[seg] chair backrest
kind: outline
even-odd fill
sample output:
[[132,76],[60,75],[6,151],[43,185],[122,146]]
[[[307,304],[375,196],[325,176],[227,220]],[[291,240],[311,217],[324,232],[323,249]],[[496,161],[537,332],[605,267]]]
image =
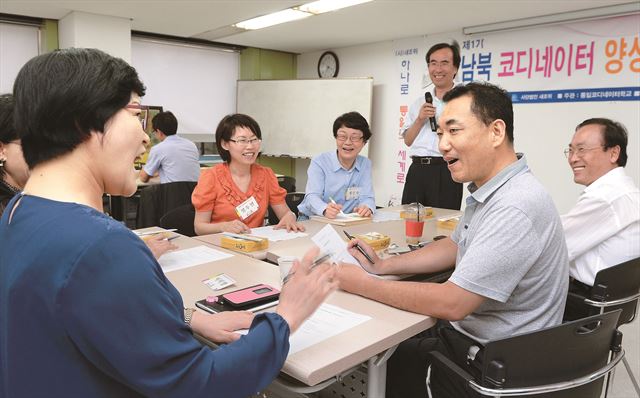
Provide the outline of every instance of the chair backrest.
[[[570,381],[596,371],[607,364],[611,348],[616,336],[616,326],[620,311],[614,311],[566,323],[556,326],[487,343],[482,357],[482,376],[480,382],[483,386],[493,388],[517,388],[543,385]],[[602,391],[603,378],[582,386],[544,396],[563,397],[599,397]]]
[[282,176],[277,178],[279,185],[287,191],[287,193],[291,193],[296,191],[296,180],[294,177],[288,176]]
[[183,205],[191,204],[191,195],[197,183],[189,181],[181,181],[162,184],[151,185],[145,188],[141,191],[136,224],[138,228],[144,228],[159,225],[160,218],[171,210]]
[[[596,275],[590,297],[593,301],[608,302],[620,300],[636,295],[640,292],[640,257],[639,257],[599,271]],[[617,309],[622,309],[622,313],[619,320],[618,325],[629,323],[634,319],[637,312],[639,299],[638,299],[619,305],[606,306],[602,312],[606,312]]]
[[[285,200],[287,205],[294,213],[297,217],[299,213],[298,206],[304,198],[305,194],[302,192],[290,192],[285,196]],[[268,217],[269,225],[276,225],[279,221],[272,208],[269,206],[268,213]]]
[[196,235],[194,228],[195,209],[191,203],[190,203],[171,210],[161,217],[159,224],[161,228],[170,229],[175,228],[179,234],[191,237]]

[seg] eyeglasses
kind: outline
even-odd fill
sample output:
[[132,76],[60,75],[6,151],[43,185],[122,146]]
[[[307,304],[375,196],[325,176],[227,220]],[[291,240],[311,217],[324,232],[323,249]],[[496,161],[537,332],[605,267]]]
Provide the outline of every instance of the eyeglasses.
[[133,103],[135,104],[129,104],[124,107],[127,109],[140,110],[140,112],[137,116],[144,130],[146,131],[146,129],[148,114],[149,106],[145,105],[137,104]]
[[244,146],[261,143],[261,139],[257,138],[248,139],[242,138],[238,139],[229,139],[229,141],[233,142],[240,145]]
[[579,147],[574,149],[572,148],[568,148],[564,150],[564,153],[565,157],[569,158],[575,154],[576,156],[580,158],[584,156],[587,151],[604,147],[603,145],[598,145],[600,146],[590,147],[591,148]]
[[359,143],[363,142],[364,137],[362,136],[350,136],[338,134],[336,137],[336,141],[344,143],[348,140],[351,142],[355,143]]

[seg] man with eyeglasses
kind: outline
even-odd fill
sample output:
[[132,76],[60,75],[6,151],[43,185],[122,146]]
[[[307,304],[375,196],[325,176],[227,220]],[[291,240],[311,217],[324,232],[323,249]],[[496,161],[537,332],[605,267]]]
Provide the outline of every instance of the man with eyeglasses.
[[578,125],[569,147],[564,151],[574,175],[574,181],[586,187],[575,206],[566,214],[561,217],[567,243],[570,263],[571,289],[582,291],[591,287],[598,271],[640,256],[640,193],[632,178],[626,175],[624,168],[627,161],[627,150],[628,135],[624,126],[617,122],[604,118],[593,118],[584,121]]
[[182,181],[190,181],[197,182],[200,174],[199,156],[199,152],[195,144],[190,140],[180,137],[176,134],[178,123],[176,117],[170,111],[166,111],[157,114],[152,120],[152,125],[153,131],[160,143],[151,148],[147,162],[141,171],[139,177],[142,182],[146,182],[154,175],[158,172],[161,184]]
[[427,102],[424,95],[417,99],[410,107],[405,123],[408,128],[402,132],[405,144],[409,147],[409,155],[412,161],[407,174],[402,197],[402,204],[418,202],[428,206],[460,210],[462,195],[462,184],[454,181],[438,148],[437,128],[431,128],[430,118],[436,118],[436,123],[443,109],[443,96],[455,86],[454,80],[461,61],[458,43],[453,44],[443,43],[436,44],[429,49],[426,55],[426,60],[430,77],[433,85],[427,92],[431,97],[432,103]]

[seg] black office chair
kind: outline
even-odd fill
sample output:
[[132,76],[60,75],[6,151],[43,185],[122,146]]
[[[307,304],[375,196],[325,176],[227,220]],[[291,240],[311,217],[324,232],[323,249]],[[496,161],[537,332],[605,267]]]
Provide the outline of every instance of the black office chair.
[[[294,213],[298,218],[299,211],[298,206],[304,198],[305,194],[302,192],[289,192],[285,197],[285,201],[287,205]],[[268,212],[268,225],[274,225],[278,224],[279,220],[270,206]]]
[[[639,257],[599,271],[596,275],[593,287],[585,294],[570,291],[567,298],[567,311],[565,311],[565,318],[569,318],[576,313],[580,314],[591,315],[595,313],[603,313],[618,309],[622,310],[617,326],[630,323],[634,320],[637,314],[640,297],[640,257]],[[638,396],[640,397],[640,387],[626,358],[624,358],[623,363]]]
[[175,228],[179,234],[191,237],[196,235],[194,228],[195,209],[192,204],[188,204],[176,208],[170,211],[161,217],[159,223],[160,227],[167,229],[171,229]]
[[197,183],[188,181],[181,181],[161,184],[151,185],[141,190],[136,223],[137,228],[144,228],[159,225],[160,218],[171,210],[184,205],[191,203],[191,195]]
[[296,191],[296,180],[294,177],[288,176],[280,176],[282,177],[277,177],[277,178],[279,185],[287,191],[287,193],[291,193]]
[[477,355],[481,357],[478,373],[475,377],[439,352],[430,353],[432,360],[430,382],[431,391],[435,397],[445,397],[450,380],[461,381],[466,387],[468,397],[498,396],[503,397],[526,396],[530,395],[552,397],[595,398],[601,396],[605,376],[611,372],[624,355],[621,345],[622,333],[616,329],[617,321],[621,311],[617,311],[601,314],[537,331],[488,342]]

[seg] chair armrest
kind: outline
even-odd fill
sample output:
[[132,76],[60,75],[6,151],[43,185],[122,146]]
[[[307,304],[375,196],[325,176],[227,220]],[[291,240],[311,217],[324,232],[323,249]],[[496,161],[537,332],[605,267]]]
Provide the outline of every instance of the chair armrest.
[[436,366],[440,369],[444,371],[448,379],[455,379],[457,378],[463,380],[467,385],[470,381],[474,380],[473,376],[459,366],[441,353],[433,350],[430,354],[432,358],[432,366]]

